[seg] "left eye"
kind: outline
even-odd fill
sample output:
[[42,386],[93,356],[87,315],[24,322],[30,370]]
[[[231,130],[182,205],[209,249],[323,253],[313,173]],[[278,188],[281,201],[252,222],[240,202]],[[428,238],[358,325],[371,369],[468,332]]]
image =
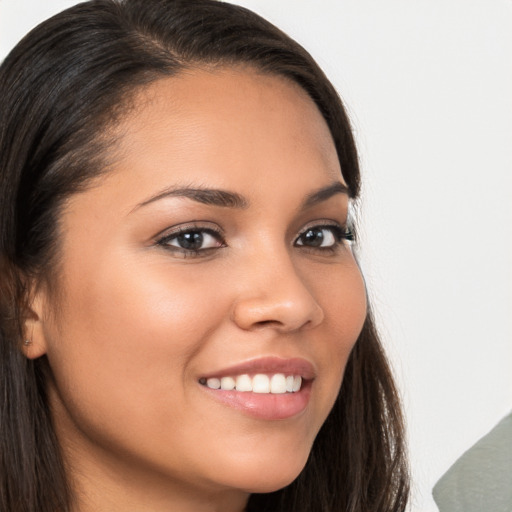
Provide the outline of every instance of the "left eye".
[[198,251],[211,248],[220,247],[222,244],[214,234],[204,230],[190,230],[169,236],[160,242],[163,245],[171,246],[190,251]]
[[309,228],[300,235],[296,241],[296,245],[318,248],[327,248],[335,246],[343,237],[342,230],[336,226],[318,226],[316,227]]

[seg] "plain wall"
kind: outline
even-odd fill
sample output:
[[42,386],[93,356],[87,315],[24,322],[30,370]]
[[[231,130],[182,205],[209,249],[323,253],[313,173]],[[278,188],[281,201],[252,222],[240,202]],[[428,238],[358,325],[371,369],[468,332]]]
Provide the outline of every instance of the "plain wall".
[[[360,150],[364,182],[360,244],[360,258],[385,343],[396,371],[405,404],[414,481],[412,512],[429,512],[437,510],[431,498],[431,487],[454,460],[512,408],[512,206],[512,2],[508,0],[386,0],[238,0],[240,4],[259,12],[301,42],[315,57],[333,81],[348,106]],[[0,59],[36,23],[76,1],[0,0]]]

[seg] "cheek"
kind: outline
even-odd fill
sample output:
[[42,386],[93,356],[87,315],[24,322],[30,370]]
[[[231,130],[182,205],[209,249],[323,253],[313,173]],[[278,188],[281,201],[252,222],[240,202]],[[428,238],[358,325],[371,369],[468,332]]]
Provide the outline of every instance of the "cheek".
[[[97,406],[114,407],[146,410],[148,414],[165,397],[169,397],[169,390],[176,388],[189,378],[189,363],[205,342],[209,332],[223,321],[223,304],[211,296],[216,292],[201,276],[191,279],[157,265],[112,265],[104,268],[96,267],[94,272],[82,271],[76,280],[67,279],[65,301],[56,326],[47,334],[50,340],[48,355],[57,383],[71,395],[97,402]],[[177,392],[171,397],[179,401],[180,397]]]
[[327,270],[326,276],[317,275],[313,285],[315,295],[325,315],[322,327],[323,353],[321,372],[330,377],[323,382],[319,394],[324,397],[331,407],[338,393],[348,359],[362,329],[367,313],[367,306],[366,289],[362,275],[354,259],[353,260],[338,271]]
[[197,429],[205,429],[196,406],[192,367],[195,356],[207,342],[210,333],[224,321],[226,307],[207,278],[199,275],[194,278],[181,272],[172,272],[164,265],[113,265],[104,267],[96,266],[94,272],[82,271],[76,280],[67,279],[65,300],[58,320],[48,330],[48,356],[54,376],[56,393],[50,393],[57,426],[62,435],[75,440],[77,430],[84,433],[95,445],[120,454],[131,454],[170,467],[182,465],[187,451],[194,452],[189,438],[197,439],[200,434]]
[[314,294],[323,310],[325,316],[324,320],[325,328],[328,329],[334,340],[338,340],[337,344],[342,351],[351,350],[361,331],[367,314],[367,298],[365,284],[361,272],[354,259],[352,258],[340,268],[333,271],[326,269],[324,275],[318,273],[311,282],[311,286],[314,290]]

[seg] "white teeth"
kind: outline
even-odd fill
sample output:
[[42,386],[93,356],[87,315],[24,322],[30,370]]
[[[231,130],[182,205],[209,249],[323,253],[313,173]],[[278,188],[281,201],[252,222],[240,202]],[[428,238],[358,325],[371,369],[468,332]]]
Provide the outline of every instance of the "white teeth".
[[236,378],[236,389],[237,391],[246,392],[251,392],[252,390],[252,380],[249,375],[243,374],[245,375],[241,375]]
[[282,374],[276,374],[271,377],[270,382],[270,392],[274,394],[281,394],[286,393],[286,377]]
[[221,383],[220,379],[216,378],[208,378],[206,382],[207,387],[214,389],[220,389],[221,385]]
[[270,380],[268,376],[264,374],[258,374],[253,377],[252,382],[252,391],[255,393],[270,393]]
[[301,389],[302,381],[302,377],[295,375],[290,375],[286,376],[282,373],[272,374],[273,375],[257,374],[251,378],[248,374],[243,374],[235,377],[227,376],[220,378],[209,378],[205,381],[201,381],[209,388],[217,390],[219,389],[228,391],[233,390],[244,392],[281,394],[297,392]]
[[236,385],[234,378],[230,377],[222,377],[220,382],[221,384],[220,386],[222,390],[231,390],[235,389],[235,385]]

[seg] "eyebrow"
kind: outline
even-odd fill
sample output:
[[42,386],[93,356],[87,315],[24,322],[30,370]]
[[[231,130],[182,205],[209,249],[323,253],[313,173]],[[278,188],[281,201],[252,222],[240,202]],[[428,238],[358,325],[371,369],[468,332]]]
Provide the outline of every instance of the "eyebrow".
[[327,200],[337,194],[344,194],[349,195],[349,191],[348,187],[344,184],[340,182],[335,182],[318,190],[311,193],[307,195],[302,205],[302,209],[305,209]]
[[244,209],[248,207],[249,203],[244,197],[239,194],[225,190],[196,187],[189,187],[177,188],[171,187],[160,192],[141,203],[134,208],[136,209],[166,197],[182,197],[190,199],[200,203],[217,206],[231,208]]
[[[215,189],[196,187],[170,187],[154,195],[136,206],[132,211],[149,204],[167,197],[184,197],[204,204],[222,207],[240,209],[246,209],[249,205],[249,201],[244,197],[237,193],[220,189]],[[307,195],[302,204],[300,209],[305,209],[327,200],[337,194],[349,194],[349,190],[347,186],[340,182],[335,182],[311,193]]]

